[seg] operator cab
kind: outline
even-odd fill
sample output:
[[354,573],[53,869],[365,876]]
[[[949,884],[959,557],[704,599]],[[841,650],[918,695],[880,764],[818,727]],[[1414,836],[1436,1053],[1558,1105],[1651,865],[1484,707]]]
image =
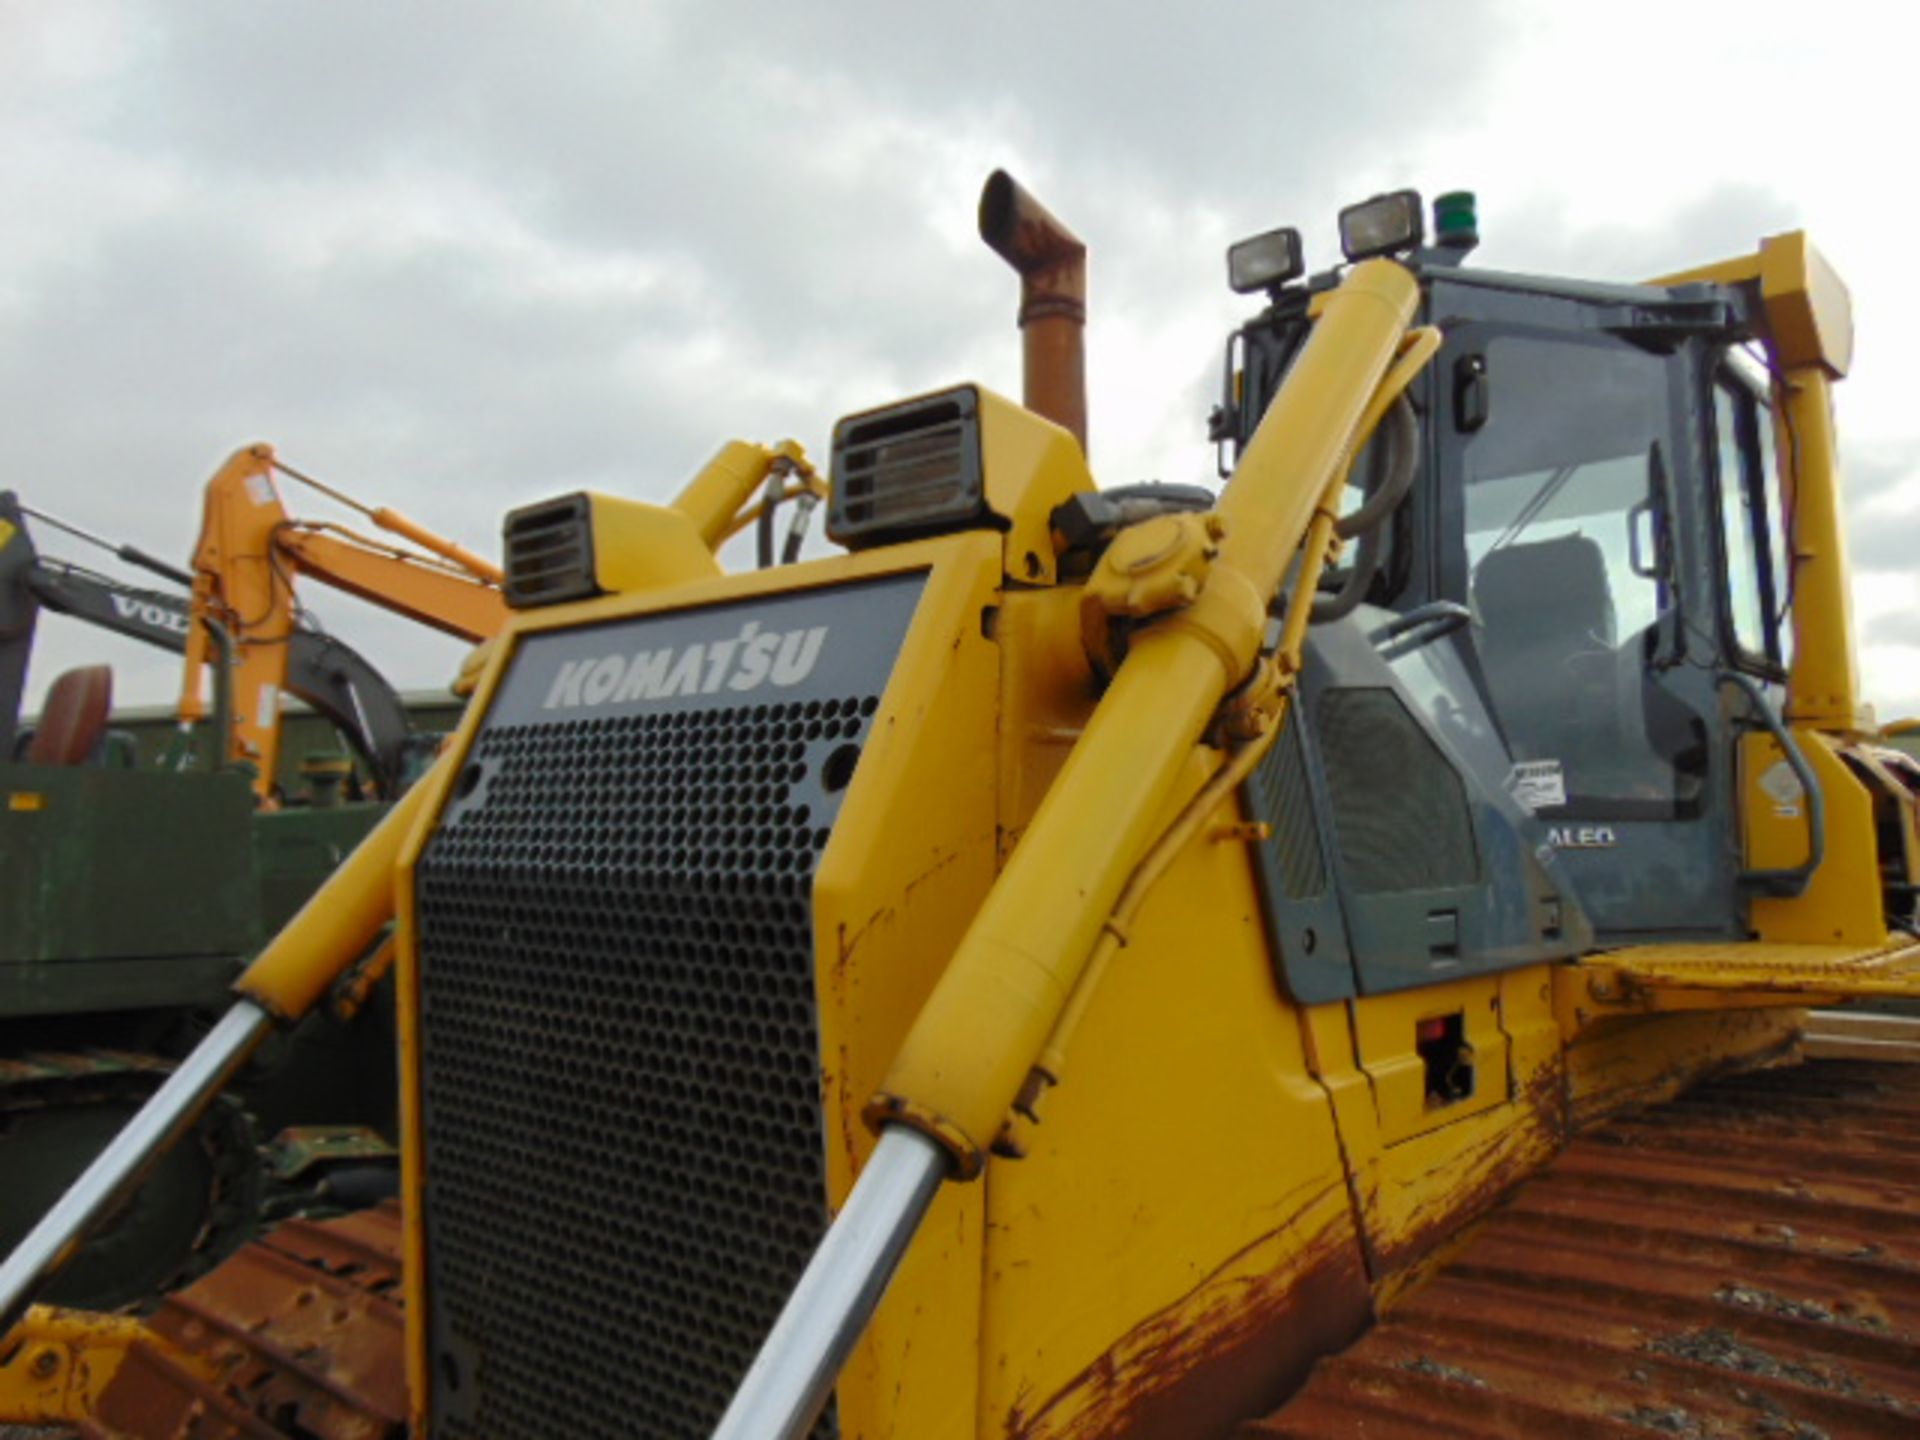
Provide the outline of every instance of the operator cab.
[[[1346,738],[1326,732],[1314,692],[1391,689],[1458,777],[1482,848],[1492,826],[1543,857],[1550,878],[1591,925],[1595,942],[1745,936],[1733,754],[1739,731],[1757,720],[1727,675],[1767,689],[1784,681],[1787,645],[1783,515],[1767,389],[1747,348],[1758,342],[1748,297],[1730,286],[1601,285],[1464,268],[1476,238],[1471,196],[1446,196],[1435,206],[1439,240],[1426,245],[1418,196],[1405,191],[1356,206],[1341,217],[1348,260],[1390,253],[1421,279],[1421,324],[1439,329],[1442,347],[1409,389],[1421,436],[1414,488],[1382,531],[1361,607],[1312,634],[1303,709],[1307,779],[1321,778]],[[1260,258],[1229,263],[1235,289],[1267,292],[1270,306],[1229,340],[1227,398],[1214,414],[1213,438],[1236,456],[1245,447],[1311,329],[1314,298],[1340,280],[1339,270],[1304,280],[1295,233],[1249,241]],[[1353,807],[1392,810],[1400,801],[1384,784],[1343,797],[1322,784],[1344,933],[1351,944],[1378,898],[1354,885]],[[1419,982],[1351,946],[1359,990]],[[1364,453],[1353,466],[1344,511],[1356,508],[1370,466]],[[1382,770],[1407,772],[1405,745],[1373,755]],[[1486,969],[1521,959],[1491,943],[1478,956]],[[1376,949],[1405,951],[1407,935],[1381,934]],[[1520,949],[1535,954],[1543,937],[1537,926]]]

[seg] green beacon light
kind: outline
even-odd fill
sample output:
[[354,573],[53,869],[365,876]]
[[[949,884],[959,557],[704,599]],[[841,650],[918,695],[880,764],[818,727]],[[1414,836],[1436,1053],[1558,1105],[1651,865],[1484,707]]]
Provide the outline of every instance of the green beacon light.
[[1432,202],[1436,246],[1457,251],[1463,257],[1479,244],[1476,195],[1470,191],[1455,191],[1440,195]]

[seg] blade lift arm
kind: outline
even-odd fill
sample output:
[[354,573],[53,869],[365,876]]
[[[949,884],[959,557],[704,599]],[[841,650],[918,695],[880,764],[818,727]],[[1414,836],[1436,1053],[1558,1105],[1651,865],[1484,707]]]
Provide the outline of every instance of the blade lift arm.
[[[804,1436],[944,1178],[973,1179],[1019,1103],[1036,1100],[1035,1071],[1058,1066],[1087,982],[1124,938],[1126,920],[1157,874],[1277,734],[1305,635],[1318,574],[1336,541],[1336,503],[1347,470],[1371,429],[1434,350],[1434,336],[1407,333],[1419,295],[1413,275],[1389,260],[1359,263],[1326,301],[1319,321],[1211,515],[1150,519],[1162,533],[1134,547],[1118,536],[1087,590],[1118,595],[1122,614],[1136,614],[1162,596],[1156,619],[1134,631],[1111,683],[1021,841],[971,923],[866,1113],[880,1141],[719,1425],[715,1440]],[[1210,735],[1231,747],[1215,777],[1164,835],[1156,828],[1189,757]],[[1297,554],[1301,564],[1277,647],[1263,654],[1267,612]],[[1172,557],[1152,576],[1138,562],[1149,553]],[[1189,521],[1185,535],[1173,536],[1163,521]],[[1083,906],[1061,906],[1061,895],[1085,896]],[[833,1273],[857,1263],[869,1267],[857,1276]]]

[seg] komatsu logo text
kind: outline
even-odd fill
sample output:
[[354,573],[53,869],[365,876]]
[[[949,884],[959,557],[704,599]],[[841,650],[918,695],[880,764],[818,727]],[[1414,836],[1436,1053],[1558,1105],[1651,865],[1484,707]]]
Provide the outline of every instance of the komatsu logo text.
[[747,622],[736,636],[687,646],[583,658],[560,665],[542,707],[547,710],[608,705],[683,696],[756,691],[767,685],[783,689],[801,683],[813,671],[829,631],[827,626],[781,631],[763,631],[758,622]]

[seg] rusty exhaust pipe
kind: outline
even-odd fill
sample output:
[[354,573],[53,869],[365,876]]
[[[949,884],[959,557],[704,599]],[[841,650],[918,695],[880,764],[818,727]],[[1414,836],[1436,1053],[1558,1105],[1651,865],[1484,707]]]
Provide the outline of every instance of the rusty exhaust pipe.
[[1086,452],[1087,424],[1084,354],[1086,307],[1086,246],[1004,170],[997,170],[985,182],[979,205],[980,237],[1022,276],[1022,292],[1018,320],[1024,339],[1024,405],[1071,432]]

